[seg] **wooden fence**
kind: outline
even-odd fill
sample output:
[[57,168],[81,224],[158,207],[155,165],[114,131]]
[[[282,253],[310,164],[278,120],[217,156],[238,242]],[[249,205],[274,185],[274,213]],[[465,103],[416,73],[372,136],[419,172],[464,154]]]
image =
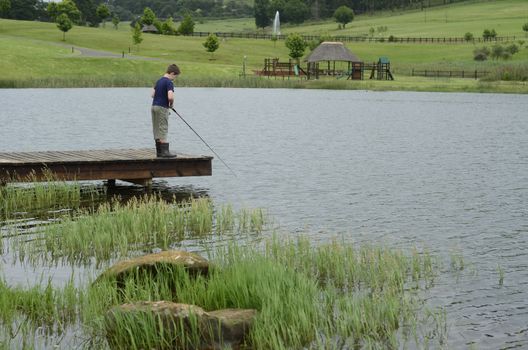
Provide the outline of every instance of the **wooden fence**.
[[[425,44],[430,43],[435,44],[464,44],[485,43],[506,42],[515,40],[519,37],[513,36],[506,36],[489,39],[485,39],[480,37],[469,41],[461,37],[430,37],[393,37],[395,36],[385,37],[355,36],[332,36],[331,39],[336,41],[347,42],[381,42],[404,43],[410,43]],[[272,40],[273,38],[277,38],[277,40],[285,40],[288,35],[279,35],[252,33],[220,32],[194,32],[190,36],[206,37],[213,34],[221,38],[236,38],[257,39]],[[319,35],[301,35],[302,38],[307,41],[317,40],[321,39]]]
[[440,70],[418,70],[412,69],[411,76],[435,77],[438,78],[442,77],[455,78],[467,78],[478,79],[485,76],[490,73],[487,71],[480,71],[476,70],[472,71],[468,71],[460,70],[462,71]]

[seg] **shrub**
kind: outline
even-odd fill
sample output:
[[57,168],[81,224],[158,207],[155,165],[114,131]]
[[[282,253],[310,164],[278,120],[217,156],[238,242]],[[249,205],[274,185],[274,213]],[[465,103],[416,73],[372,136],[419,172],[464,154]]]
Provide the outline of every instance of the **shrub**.
[[395,37],[392,35],[390,35],[388,39],[389,42],[394,42],[395,41]]
[[494,45],[492,48],[490,57],[496,60],[502,57],[505,51],[503,46],[501,45]]
[[508,52],[512,55],[513,55],[518,52],[519,52],[519,49],[517,45],[516,44],[512,44],[508,46],[504,49]]
[[161,33],[165,35],[174,35],[177,33],[177,29],[175,28],[174,23],[172,17],[169,17],[166,21],[162,23],[161,28]]
[[496,38],[497,34],[494,28],[490,30],[488,29],[484,29],[482,37],[483,35],[484,40],[490,40]]
[[464,38],[467,42],[475,40],[474,39],[474,37],[472,33],[470,32],[466,32],[464,36]]
[[479,61],[486,61],[490,53],[490,51],[487,47],[483,47],[481,48],[476,48],[473,52],[474,56],[474,60]]
[[192,18],[189,14],[185,14],[183,21],[180,24],[178,28],[178,32],[183,35],[189,35],[193,33],[195,24]]

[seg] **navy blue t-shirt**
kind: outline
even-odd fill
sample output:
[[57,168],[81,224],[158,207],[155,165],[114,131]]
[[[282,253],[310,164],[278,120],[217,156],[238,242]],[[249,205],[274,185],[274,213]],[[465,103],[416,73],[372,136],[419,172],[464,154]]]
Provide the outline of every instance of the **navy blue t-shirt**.
[[174,91],[174,87],[173,83],[170,79],[166,77],[161,77],[157,82],[154,88],[155,92],[152,105],[160,106],[162,107],[169,108],[168,91]]

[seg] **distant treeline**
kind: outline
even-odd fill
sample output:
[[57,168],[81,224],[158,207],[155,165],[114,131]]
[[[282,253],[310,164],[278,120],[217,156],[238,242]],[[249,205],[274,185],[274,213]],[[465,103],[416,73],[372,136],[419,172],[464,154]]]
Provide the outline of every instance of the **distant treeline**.
[[[279,10],[281,23],[301,23],[306,20],[330,18],[338,7],[347,6],[357,14],[382,10],[393,10],[415,8],[422,8],[459,2],[468,0],[73,0],[82,14],[80,24],[97,25],[101,23],[96,14],[96,7],[103,3],[107,5],[111,12],[112,16],[116,16],[122,21],[137,19],[146,7],[151,8],[159,19],[168,18],[180,19],[188,13],[194,18],[206,17],[211,18],[230,18],[255,17],[258,26],[262,27],[272,22],[275,12]],[[0,0],[0,17],[15,19],[46,21],[50,19],[46,10],[48,2],[41,0]]]

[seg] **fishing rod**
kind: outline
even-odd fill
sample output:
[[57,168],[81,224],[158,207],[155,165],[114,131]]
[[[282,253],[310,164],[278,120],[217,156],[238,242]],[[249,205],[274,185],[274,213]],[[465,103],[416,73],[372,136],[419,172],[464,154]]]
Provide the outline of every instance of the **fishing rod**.
[[201,140],[216,156],[232,173],[236,178],[237,176],[236,174],[227,164],[212,148],[192,127],[173,107],[170,107],[174,112]]

